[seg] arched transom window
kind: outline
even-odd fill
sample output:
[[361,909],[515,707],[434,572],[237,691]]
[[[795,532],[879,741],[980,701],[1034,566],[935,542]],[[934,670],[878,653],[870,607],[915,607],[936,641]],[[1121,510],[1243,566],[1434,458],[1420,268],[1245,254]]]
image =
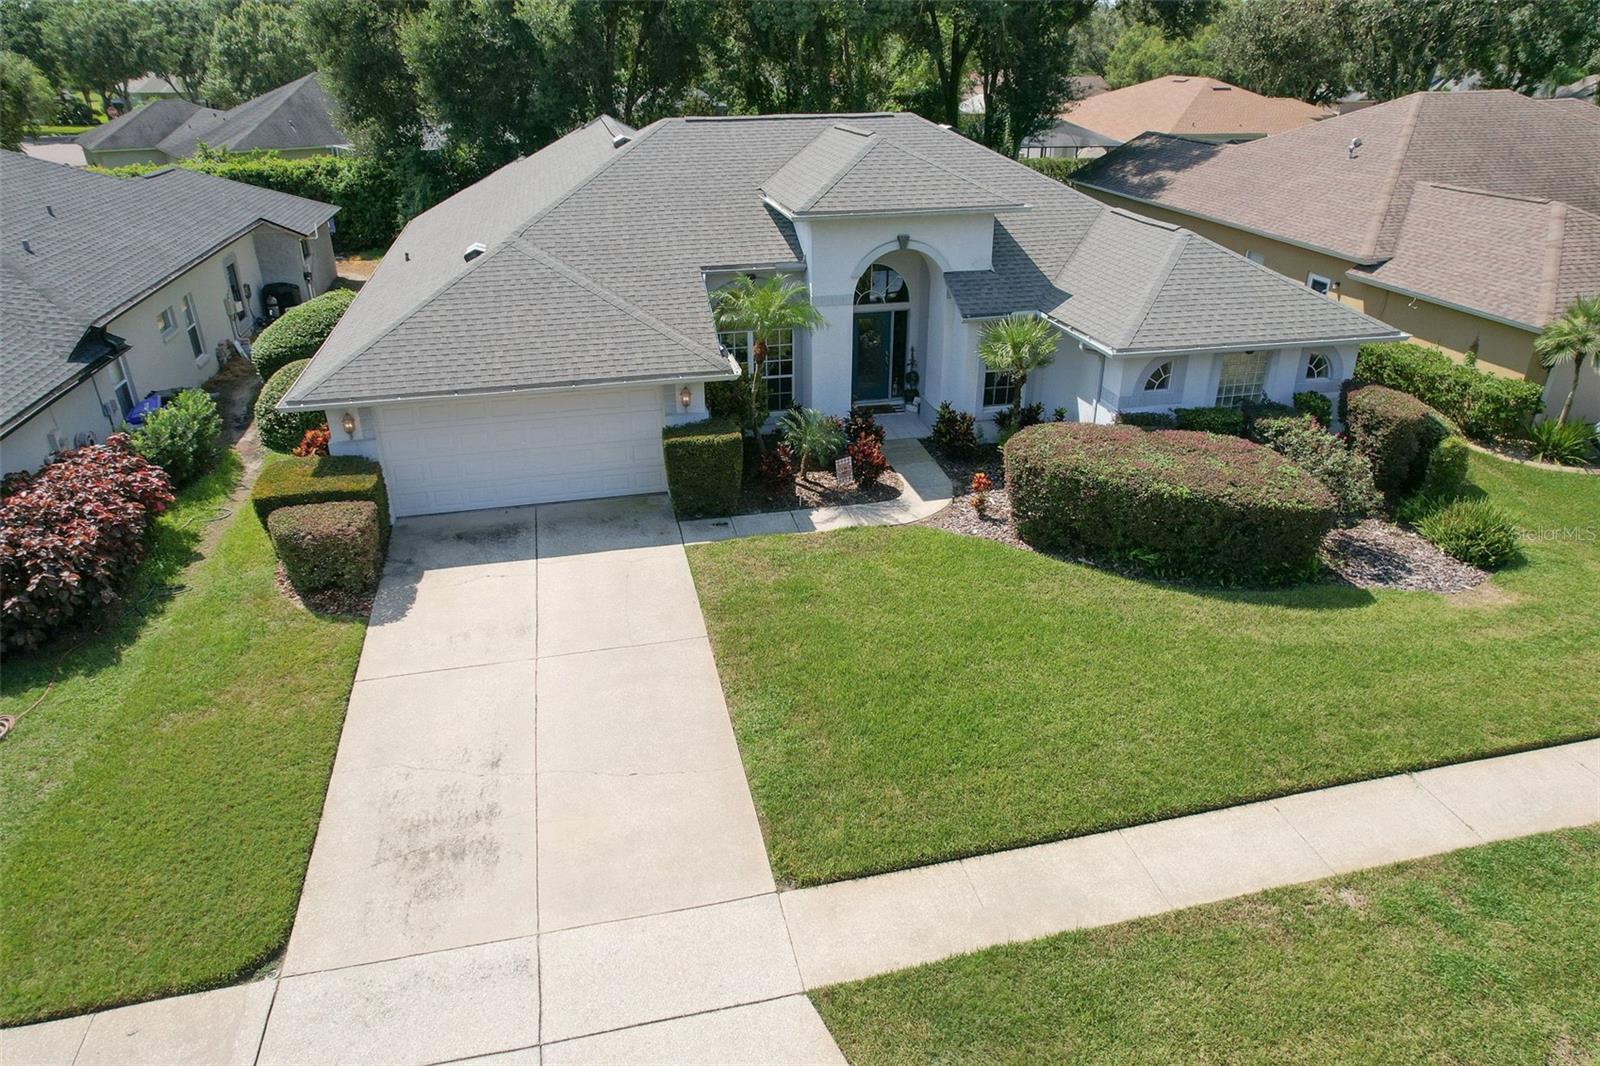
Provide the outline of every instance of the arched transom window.
[[910,297],[909,290],[902,276],[893,268],[875,264],[867,269],[858,280],[855,292],[855,303],[859,305],[868,304],[873,305],[909,303]]
[[1162,363],[1153,369],[1144,382],[1143,387],[1144,391],[1158,391],[1167,389],[1171,383],[1173,365],[1170,360]]
[[1329,358],[1325,353],[1313,351],[1308,355],[1305,372],[1305,378],[1309,380],[1328,380],[1331,376],[1331,364]]

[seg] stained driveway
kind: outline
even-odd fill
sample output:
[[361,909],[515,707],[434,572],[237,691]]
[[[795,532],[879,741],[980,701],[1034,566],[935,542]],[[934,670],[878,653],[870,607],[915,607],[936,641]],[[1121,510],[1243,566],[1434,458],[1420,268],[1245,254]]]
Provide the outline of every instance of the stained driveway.
[[358,673],[303,896],[258,1061],[431,1061],[510,1052],[507,1060],[571,1062],[666,1055],[732,1061],[838,1061],[837,1050],[803,994],[676,523],[662,497],[646,497],[405,520],[397,525]]

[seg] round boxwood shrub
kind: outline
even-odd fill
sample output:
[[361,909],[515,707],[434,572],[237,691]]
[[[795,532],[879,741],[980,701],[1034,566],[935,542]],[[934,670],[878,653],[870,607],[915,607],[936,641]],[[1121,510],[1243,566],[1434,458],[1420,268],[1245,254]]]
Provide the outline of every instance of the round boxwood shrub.
[[309,363],[309,359],[302,359],[282,367],[267,381],[258,397],[255,409],[255,416],[262,444],[270,450],[286,453],[291,452],[302,440],[306,431],[327,426],[325,413],[319,410],[286,412],[276,410],[276,405],[289,390]]
[[1376,486],[1391,497],[1404,495],[1421,487],[1434,450],[1443,440],[1458,433],[1453,423],[1414,396],[1383,386],[1346,387],[1342,397],[1342,414],[1352,446],[1370,461]]
[[312,358],[356,296],[353,290],[334,289],[290,309],[258,335],[251,348],[251,359],[263,380],[269,380],[279,369],[292,362]]
[[1334,521],[1338,504],[1324,484],[1274,451],[1241,438],[1190,431],[1148,432],[1132,426],[1059,423],[1033,427],[1017,434],[1004,448],[1006,476],[1014,520],[1021,538],[1037,548],[1118,560],[1164,575],[1193,577],[1227,583],[1277,583],[1305,577],[1316,569],[1318,545]]
[[304,593],[334,589],[359,595],[375,587],[382,564],[380,524],[375,504],[368,500],[347,500],[282,507],[270,512],[267,522],[271,539],[287,576],[297,591]]

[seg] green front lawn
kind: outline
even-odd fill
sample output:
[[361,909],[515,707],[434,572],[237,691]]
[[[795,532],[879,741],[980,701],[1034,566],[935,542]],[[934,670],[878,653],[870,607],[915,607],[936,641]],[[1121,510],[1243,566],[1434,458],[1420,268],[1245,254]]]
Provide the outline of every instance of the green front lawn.
[[744,539],[693,547],[690,557],[742,752],[778,877],[809,884],[1048,840],[1335,783],[1600,733],[1600,479],[1535,470],[1474,454],[1471,472],[1476,485],[1541,535],[1527,540],[1526,563],[1501,573],[1488,587],[1453,598],[1326,585],[1274,591],[1196,590],[1146,582],[928,528],[865,528],[820,535]]
[[1600,1057],[1600,862],[1600,830],[1592,828],[1516,840],[1132,922],[999,948],[820,992],[813,998],[850,1063],[1291,1062],[1589,1063]]
[[[156,526],[153,552],[133,584],[134,609],[76,648],[7,658],[0,687],[0,712],[22,716],[0,751],[0,1022],[11,1024],[218,985],[251,971],[281,947],[290,929],[363,636],[361,621],[321,619],[288,602],[274,587],[274,553],[246,501],[228,510],[227,496],[240,475],[232,452],[221,469],[190,488]],[[192,561],[208,530],[221,532],[202,560]]]

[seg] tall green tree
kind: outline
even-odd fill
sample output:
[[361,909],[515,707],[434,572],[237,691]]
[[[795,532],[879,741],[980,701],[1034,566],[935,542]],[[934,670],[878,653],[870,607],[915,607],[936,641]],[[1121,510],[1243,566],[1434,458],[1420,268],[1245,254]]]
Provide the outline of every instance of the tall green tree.
[[1350,85],[1381,101],[1429,89],[1436,81],[1459,77],[1466,70],[1462,45],[1474,33],[1473,24],[1480,13],[1479,0],[1350,0],[1347,11],[1351,48],[1347,67]]
[[115,96],[127,100],[129,83],[151,68],[155,40],[154,23],[148,5],[130,0],[59,0],[49,8],[44,31],[62,83],[79,92],[91,103],[91,93],[99,93],[106,101]]
[[1088,16],[1073,27],[1073,73],[1080,75],[1105,75],[1107,59],[1126,26],[1126,20],[1112,7],[1104,3],[1096,3]]
[[216,20],[212,31],[208,75],[203,87],[204,98],[214,107],[229,108],[311,72],[316,67],[305,44],[299,12],[289,0],[245,0]]
[[519,0],[519,12],[531,25],[543,52],[563,73],[556,83],[570,90],[568,104],[575,118],[586,119],[606,112],[637,126],[680,111],[685,92],[697,83],[704,67],[704,48],[711,25],[712,8],[699,0]]
[[1074,26],[1089,16],[1094,0],[993,0],[982,7],[974,62],[986,109],[977,127],[978,141],[1009,156],[1016,156],[1024,140],[1047,129],[1070,100]]
[[1209,24],[1224,5],[1222,0],[1118,0],[1117,11],[1126,20],[1153,27],[1166,37],[1174,39],[1193,37]]
[[[764,387],[763,369],[771,343],[783,332],[818,329],[826,325],[823,316],[810,301],[805,284],[777,274],[762,280],[744,274],[718,291],[712,297],[713,321],[718,332],[749,333],[751,337],[751,366],[748,373],[753,397]],[[761,447],[760,426],[753,426],[756,442]],[[759,410],[763,405],[758,401],[750,405],[751,410]]]
[[978,344],[979,357],[988,370],[1009,375],[1013,386],[1013,413],[1019,413],[1023,404],[1023,390],[1028,377],[1052,363],[1057,349],[1059,337],[1054,327],[1045,319],[1029,315],[1017,314],[990,323],[982,331]]
[[47,25],[56,0],[0,0],[0,43],[6,49],[28,59],[53,87],[62,83]]
[[423,116],[421,94],[416,75],[407,67],[400,40],[402,23],[425,8],[427,0],[300,0],[299,6],[305,43],[334,100],[335,116],[341,127],[364,150],[385,160],[422,151],[427,124]]
[[705,84],[715,103],[739,113],[767,113],[877,110],[900,102],[915,104],[915,92],[902,93],[901,76],[916,63],[907,58],[896,30],[901,14],[898,5],[884,0],[748,0],[744,3],[717,5],[711,27]]
[[1210,51],[1216,35],[1209,26],[1194,37],[1166,37],[1158,27],[1135,21],[1124,30],[1106,60],[1105,76],[1111,88],[1118,88],[1169,75],[1209,76],[1213,67]]
[[21,139],[39,125],[52,117],[55,101],[55,95],[48,82],[29,59],[9,51],[0,51],[0,148],[20,150]]
[[1564,424],[1570,416],[1583,369],[1586,364],[1596,373],[1600,373],[1600,295],[1575,300],[1559,318],[1547,325],[1534,341],[1534,354],[1547,369],[1570,364],[1572,368],[1572,378],[1568,394],[1557,419]]
[[1582,76],[1589,59],[1600,49],[1600,0],[1481,0],[1468,8],[1467,22],[1460,30],[1461,66],[1478,73],[1485,88],[1507,88],[1530,95],[1544,86],[1565,84]]
[[155,37],[151,53],[150,72],[166,79],[189,100],[198,102],[210,72],[212,32],[217,22],[227,14],[232,0],[151,0],[149,6]]
[[1212,44],[1211,64],[1216,77],[1263,95],[1295,98],[1319,105],[1337,100],[1348,92],[1346,62],[1350,47],[1347,30],[1348,0],[1254,0],[1229,6],[1218,17]]

